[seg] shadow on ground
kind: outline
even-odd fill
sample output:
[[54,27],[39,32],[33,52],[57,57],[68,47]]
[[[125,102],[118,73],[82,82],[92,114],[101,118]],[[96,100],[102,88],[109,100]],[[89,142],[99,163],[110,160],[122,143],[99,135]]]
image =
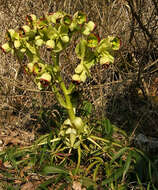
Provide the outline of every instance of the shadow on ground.
[[132,84],[126,88],[120,93],[111,97],[110,98],[106,106],[106,110],[107,116],[111,121],[119,127],[125,129],[128,134],[134,133],[139,134],[137,133],[142,133],[146,135],[147,136],[157,137],[158,135],[158,103],[155,98],[157,97],[143,97],[145,96],[138,94],[139,90]]

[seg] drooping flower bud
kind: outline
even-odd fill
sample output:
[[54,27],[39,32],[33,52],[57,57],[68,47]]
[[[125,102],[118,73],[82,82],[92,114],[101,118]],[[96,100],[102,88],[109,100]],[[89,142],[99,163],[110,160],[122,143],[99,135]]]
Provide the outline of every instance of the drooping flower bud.
[[79,117],[75,117],[75,120],[74,118],[73,123],[78,130],[83,128],[84,124],[81,118]]
[[69,36],[67,35],[65,35],[61,37],[61,39],[64,43],[68,43],[69,41]]
[[15,40],[14,42],[14,46],[16,49],[20,49],[19,48],[21,45],[20,40]]
[[38,46],[42,46],[44,42],[43,40],[39,38],[40,39],[36,39],[35,42],[35,44]]

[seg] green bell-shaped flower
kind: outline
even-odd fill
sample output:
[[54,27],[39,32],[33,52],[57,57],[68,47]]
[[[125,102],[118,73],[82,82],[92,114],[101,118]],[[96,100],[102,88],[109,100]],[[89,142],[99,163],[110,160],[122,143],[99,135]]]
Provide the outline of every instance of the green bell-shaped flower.
[[23,27],[22,25],[22,28],[25,33],[29,33],[31,30],[31,29],[28,25],[24,25]]
[[39,77],[36,78],[35,81],[39,89],[41,90],[49,86],[51,82],[52,77],[51,76],[47,71],[46,73],[44,73]]
[[50,83],[52,78],[50,74],[48,73],[43,73],[39,78],[40,81],[44,81],[48,83]]
[[53,49],[55,47],[55,43],[54,40],[49,40],[46,42],[46,46],[50,49]]
[[35,37],[35,44],[38,46],[42,46],[44,43],[43,38],[42,40],[40,35],[39,35]]
[[7,53],[11,51],[11,48],[9,42],[6,43],[1,46],[1,48],[3,51],[3,52]]
[[20,49],[19,48],[21,45],[20,40],[15,40],[14,42],[14,46],[16,49]]

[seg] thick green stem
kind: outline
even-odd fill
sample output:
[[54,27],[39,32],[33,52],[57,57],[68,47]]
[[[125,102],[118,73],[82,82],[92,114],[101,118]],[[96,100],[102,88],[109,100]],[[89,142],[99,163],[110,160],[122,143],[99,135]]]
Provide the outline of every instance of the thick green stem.
[[[60,85],[60,87],[63,93],[65,100],[66,105],[66,109],[68,110],[69,117],[71,121],[72,122],[75,118],[75,114],[72,104],[70,95],[68,91],[61,75],[60,70],[58,70],[55,76],[56,76],[56,78]],[[56,56],[52,55],[53,63],[54,61],[54,66],[59,68],[60,67],[59,64],[59,54],[54,55]]]
[[63,92],[67,106],[67,108],[70,120],[73,121],[75,119],[75,115],[71,100],[70,96],[64,82],[62,80],[60,83],[60,86]]

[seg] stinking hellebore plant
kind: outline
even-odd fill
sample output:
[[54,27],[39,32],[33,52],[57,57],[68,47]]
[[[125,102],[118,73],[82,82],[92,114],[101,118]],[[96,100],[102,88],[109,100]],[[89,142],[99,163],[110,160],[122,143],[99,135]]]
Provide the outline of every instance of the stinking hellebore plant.
[[[83,142],[83,139],[87,139],[96,145],[95,140],[90,134],[91,132],[89,127],[81,117],[77,117],[76,114],[74,105],[72,104],[71,95],[75,88],[73,81],[81,82],[85,82],[90,75],[90,71],[91,67],[98,63],[102,64],[109,64],[114,62],[114,56],[113,58],[114,51],[119,49],[120,45],[120,41],[117,37],[109,36],[101,40],[94,34],[95,24],[91,21],[87,21],[86,15],[81,12],[77,12],[72,16],[63,12],[55,12],[55,13],[46,15],[42,18],[38,18],[32,14],[27,17],[27,24],[16,30],[10,29],[7,32],[7,42],[1,46],[2,50],[7,53],[10,52],[17,57],[20,62],[26,57],[28,61],[25,70],[29,73],[34,75],[34,81],[40,90],[47,89],[51,89],[54,93],[60,105],[67,109],[68,117],[61,126],[58,138],[64,142],[71,152],[72,148],[77,149],[80,155],[80,146]],[[67,48],[70,44],[74,35],[78,35],[78,42],[75,48],[75,52],[80,62],[75,69],[72,77],[72,81],[67,88],[61,74],[60,59],[60,53]],[[41,47],[47,49],[51,54],[52,60],[52,64],[47,64],[40,55]]]

